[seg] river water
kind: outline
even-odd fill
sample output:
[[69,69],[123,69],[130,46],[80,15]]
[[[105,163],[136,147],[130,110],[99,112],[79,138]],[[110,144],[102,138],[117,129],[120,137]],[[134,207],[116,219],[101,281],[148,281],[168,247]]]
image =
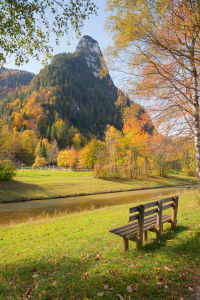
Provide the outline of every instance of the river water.
[[176,195],[182,193],[188,189],[185,187],[170,187],[166,188],[161,188],[145,190],[122,192],[102,194],[82,196],[62,198],[42,200],[37,200],[20,202],[10,203],[0,203],[0,225],[15,224],[15,223],[24,222],[37,219],[41,217],[42,219],[46,214],[51,216],[66,212],[68,213],[77,211],[81,211],[91,209],[95,209],[106,206],[111,206],[128,203],[132,203],[140,201],[144,201],[160,197],[164,197],[170,195]]

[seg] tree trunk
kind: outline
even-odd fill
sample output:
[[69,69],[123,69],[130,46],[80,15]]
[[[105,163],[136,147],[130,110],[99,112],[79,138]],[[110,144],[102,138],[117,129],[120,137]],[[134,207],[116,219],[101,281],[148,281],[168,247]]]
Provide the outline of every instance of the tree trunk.
[[193,98],[194,112],[194,137],[195,147],[196,165],[196,169],[198,181],[199,189],[199,193],[200,191],[200,140],[199,121],[199,113],[198,88],[198,82],[196,68],[193,68],[192,76],[193,88],[192,94]]

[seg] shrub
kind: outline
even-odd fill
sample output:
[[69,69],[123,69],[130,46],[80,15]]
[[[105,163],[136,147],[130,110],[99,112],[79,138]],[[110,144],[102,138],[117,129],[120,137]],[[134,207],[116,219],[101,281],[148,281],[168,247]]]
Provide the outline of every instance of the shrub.
[[12,162],[8,160],[5,160],[0,162],[0,181],[7,181],[12,179],[16,174],[16,168]]

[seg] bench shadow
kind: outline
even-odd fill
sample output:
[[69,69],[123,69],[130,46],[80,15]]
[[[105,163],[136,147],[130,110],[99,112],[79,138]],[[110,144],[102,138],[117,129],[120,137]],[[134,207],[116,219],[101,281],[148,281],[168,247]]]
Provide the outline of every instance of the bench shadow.
[[[142,248],[141,247],[141,251],[146,252],[146,251],[150,252],[155,251],[155,247],[157,249],[162,249],[160,248],[166,247],[167,241],[171,241],[176,238],[177,238],[177,234],[178,234],[181,232],[189,230],[189,227],[187,226],[177,225],[175,229],[172,230],[168,228],[163,231],[162,235],[158,240],[155,233],[155,240],[154,238],[144,242],[144,244]],[[149,235],[149,232],[148,233]]]

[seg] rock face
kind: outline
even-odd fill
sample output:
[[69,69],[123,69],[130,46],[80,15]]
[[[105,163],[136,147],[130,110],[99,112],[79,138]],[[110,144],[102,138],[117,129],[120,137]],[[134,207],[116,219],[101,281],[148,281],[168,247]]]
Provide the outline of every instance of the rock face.
[[101,60],[102,54],[101,50],[97,41],[86,35],[82,37],[77,46],[75,52],[81,52],[82,54],[86,60],[88,67],[93,69],[93,73],[96,77],[100,76],[98,72],[101,66]]

